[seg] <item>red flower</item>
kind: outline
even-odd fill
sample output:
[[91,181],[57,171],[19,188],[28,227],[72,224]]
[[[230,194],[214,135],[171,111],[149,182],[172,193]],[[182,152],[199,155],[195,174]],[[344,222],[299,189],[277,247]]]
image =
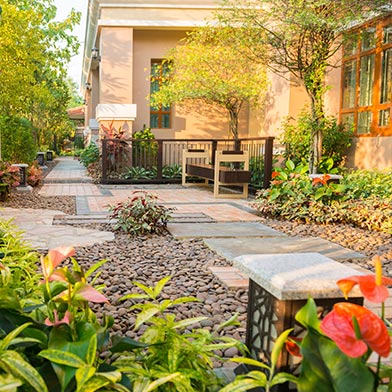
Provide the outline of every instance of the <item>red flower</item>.
[[299,344],[302,340],[301,338],[291,337],[290,337],[286,340],[285,345],[287,350],[292,356],[301,357],[302,357],[300,350],[300,346]]
[[272,171],[271,178],[274,179],[281,174],[279,173],[281,172],[274,171],[273,173]]
[[384,323],[379,317],[369,310],[361,306],[350,303],[336,303],[333,309],[322,321],[320,326],[322,331],[335,342],[344,353],[350,357],[359,357],[366,353],[369,347],[375,352],[384,357],[388,357],[390,353],[391,343],[387,328]]
[[377,255],[374,259],[375,263],[376,274],[374,275],[352,276],[347,278],[341,279],[337,282],[338,285],[344,294],[346,298],[351,289],[358,283],[360,290],[366,299],[372,302],[379,303],[384,302],[388,298],[389,294],[388,290],[384,285],[392,285],[392,279],[390,278],[382,277],[382,271],[380,258]]
[[325,174],[321,177],[317,177],[313,178],[312,183],[313,187],[314,186],[318,184],[321,184],[325,186],[326,186],[331,177],[330,175],[326,174]]

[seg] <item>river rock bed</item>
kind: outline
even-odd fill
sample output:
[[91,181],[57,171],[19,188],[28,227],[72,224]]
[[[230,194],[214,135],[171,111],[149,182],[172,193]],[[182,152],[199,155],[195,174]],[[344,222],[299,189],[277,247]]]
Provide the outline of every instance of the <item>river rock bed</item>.
[[[230,265],[229,261],[213,252],[200,239],[188,240],[177,240],[168,234],[161,236],[156,235],[132,237],[126,234],[116,233],[115,240],[90,247],[77,248],[76,258],[83,266],[88,267],[103,259],[108,261],[100,268],[101,274],[95,283],[106,285],[103,291],[110,303],[95,308],[99,317],[105,313],[113,316],[116,320],[114,330],[116,334],[136,338],[145,330],[134,331],[136,312],[129,309],[136,302],[130,300],[120,301],[121,297],[127,294],[141,292],[133,283],[135,280],[151,287],[164,277],[171,276],[170,280],[163,291],[162,298],[171,299],[186,296],[196,296],[201,301],[181,305],[173,309],[180,319],[191,317],[205,316],[209,318],[195,325],[204,327],[211,331],[234,314],[238,312],[239,327],[231,327],[220,333],[244,341],[246,330],[246,311],[248,299],[247,290],[235,290],[226,288],[207,268],[211,265]],[[373,271],[371,259],[374,255],[380,255],[384,260],[384,274],[392,276],[392,236],[388,234],[368,231],[345,225],[327,225],[307,224],[261,218],[262,223],[289,235],[320,237],[365,254],[366,258],[349,261]],[[53,197],[42,197],[35,191],[28,194],[13,194],[8,202],[2,205],[17,208],[43,208],[60,210],[68,214],[75,214],[75,200],[73,196]],[[113,228],[109,225],[95,225],[81,225],[109,231]],[[236,355],[238,351],[231,349],[221,353],[228,357]]]

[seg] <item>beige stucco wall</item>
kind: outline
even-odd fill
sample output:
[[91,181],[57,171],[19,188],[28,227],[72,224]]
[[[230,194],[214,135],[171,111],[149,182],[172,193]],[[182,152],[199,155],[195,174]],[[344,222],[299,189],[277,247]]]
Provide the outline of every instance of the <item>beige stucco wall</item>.
[[133,52],[133,29],[129,27],[104,27],[101,31],[100,47],[99,47],[101,58],[100,69],[99,103],[103,104],[112,103],[132,103],[133,97],[132,98]]
[[392,137],[383,137],[367,137],[355,138],[349,154],[346,166],[353,168],[364,169],[368,169],[375,168],[379,169],[392,168]]
[[[179,40],[185,36],[186,31],[144,30],[134,30],[134,52],[133,95],[134,101],[137,105],[137,117],[134,123],[133,130],[136,131],[142,129],[144,125],[148,126],[149,122],[150,110],[148,98],[149,92],[149,79],[151,63],[151,59],[160,59],[164,57],[168,50],[176,45]],[[184,105],[177,105],[174,109],[172,115],[172,129],[152,129],[157,138],[174,138],[178,139],[183,138],[228,138],[228,116],[226,111],[209,107],[204,110],[205,105],[197,105],[197,107],[188,107]],[[245,107],[240,120],[240,136],[247,136],[248,113]]]

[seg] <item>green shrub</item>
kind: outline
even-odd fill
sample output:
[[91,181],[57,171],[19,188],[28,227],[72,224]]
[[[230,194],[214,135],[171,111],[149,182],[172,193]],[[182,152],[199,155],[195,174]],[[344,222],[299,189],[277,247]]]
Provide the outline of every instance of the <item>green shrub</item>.
[[[324,122],[323,133],[323,143],[322,160],[319,165],[319,173],[331,173],[331,168],[336,168],[342,166],[344,162],[348,148],[350,147],[353,134],[352,130],[348,129],[341,125],[337,124],[337,120],[332,117],[327,117]],[[304,110],[300,115],[296,124],[293,124],[292,119],[287,119],[283,125],[283,133],[280,139],[281,143],[285,144],[286,149],[284,154],[285,158],[291,160],[296,164],[303,163],[307,163],[309,158],[310,134],[313,126],[311,116]],[[333,163],[327,162],[330,158]]]
[[39,276],[36,272],[37,266],[39,259],[38,254],[29,247],[22,238],[22,233],[11,222],[0,219],[0,262],[4,268],[0,270],[0,287],[15,290],[19,298],[23,302],[28,302],[36,298],[38,290],[37,285],[39,281]]
[[[377,172],[366,175],[356,174],[350,174],[338,184],[330,183],[328,175],[312,180],[307,176],[307,168],[303,165],[296,165],[288,159],[285,168],[276,170],[273,174],[273,179],[269,189],[259,191],[253,204],[256,209],[264,215],[290,220],[299,220],[304,222],[331,223],[344,223],[370,230],[378,230],[392,234],[392,202],[390,182],[387,171],[381,175]],[[377,191],[381,196],[373,194]],[[385,174],[387,178],[383,181]],[[354,180],[358,179],[358,183]]]
[[150,170],[140,166],[134,166],[130,168],[129,168],[127,172],[122,175],[123,178],[128,179],[140,180],[141,179],[149,179],[156,178],[156,171]]
[[[33,128],[31,124],[27,119],[16,117],[0,117],[0,125],[1,139],[3,142],[1,145],[1,152],[2,160],[14,163],[31,163],[36,157],[38,149],[33,134]],[[5,144],[4,141],[8,141]]]
[[386,169],[384,170],[358,170],[345,173],[342,183],[344,183],[347,188],[347,192],[350,198],[355,199],[362,199],[374,196],[382,198],[388,197],[392,195],[392,169]]
[[151,129],[144,126],[142,130],[135,132],[131,137],[138,140],[133,140],[132,145],[132,151],[133,161],[134,165],[140,166],[145,168],[149,168],[157,165],[157,157],[158,147],[157,143],[152,140],[155,140],[155,136],[152,132]]
[[96,162],[99,161],[100,156],[100,152],[98,146],[94,143],[90,143],[90,145],[83,150],[81,151],[79,159],[85,167],[87,167],[91,164]]
[[74,149],[76,150],[80,150],[84,149],[84,141],[83,136],[77,135],[74,139]]
[[163,298],[159,298],[162,290],[169,278],[164,278],[154,287],[148,287],[140,283],[134,284],[144,292],[140,294],[131,294],[124,296],[122,300],[129,299],[133,300],[142,299],[143,303],[132,306],[131,310],[138,309],[135,325],[135,330],[144,329],[140,340],[146,346],[134,351],[132,355],[125,355],[113,363],[115,367],[126,374],[134,386],[143,385],[145,391],[154,389],[154,385],[159,386],[158,390],[163,392],[178,391],[218,391],[222,385],[222,381],[213,370],[213,358],[222,359],[215,353],[219,350],[224,350],[234,346],[243,351],[245,346],[235,339],[220,336],[221,330],[225,327],[238,324],[234,317],[223,324],[217,326],[212,333],[195,325],[207,319],[206,317],[189,318],[182,320],[177,319],[175,307],[182,304],[197,301],[195,297],[184,297],[173,300]]
[[129,197],[127,201],[121,202],[116,205],[110,205],[109,210],[111,213],[110,218],[116,220],[115,229],[118,230],[135,235],[150,233],[162,233],[166,227],[172,209],[166,207],[158,204],[156,196],[144,191],[135,191],[133,199]]
[[[113,318],[103,315],[100,322],[89,303],[101,304],[108,301],[100,291],[103,287],[93,286],[104,260],[90,267],[87,271],[73,258],[75,251],[72,247],[60,247],[49,251],[47,255],[41,257],[41,273],[36,272],[37,255],[18,243],[18,235],[7,222],[0,227],[0,281],[0,390],[15,391],[18,386],[23,391],[47,392],[52,391],[145,391],[149,390],[170,391],[178,390],[215,392],[222,383],[213,370],[213,359],[221,360],[215,351],[233,347],[243,348],[243,344],[234,339],[221,336],[223,327],[237,325],[235,317],[216,327],[213,333],[201,328],[196,328],[196,324],[207,318],[200,317],[177,320],[173,311],[175,306],[198,300],[192,297],[183,297],[172,300],[159,298],[162,290],[169,278],[164,278],[154,287],[147,287],[140,283],[134,283],[145,293],[125,295],[123,299],[143,299],[147,302],[131,307],[140,311],[136,317],[135,328],[144,330],[140,341],[112,335]],[[28,293],[26,286],[31,287]]]

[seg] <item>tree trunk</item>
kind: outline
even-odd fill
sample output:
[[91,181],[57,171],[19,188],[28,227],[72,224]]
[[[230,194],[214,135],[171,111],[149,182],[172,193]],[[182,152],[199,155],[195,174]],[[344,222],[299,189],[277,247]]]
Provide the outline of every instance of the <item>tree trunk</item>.
[[228,108],[230,119],[229,127],[230,129],[230,133],[233,137],[234,139],[238,139],[238,131],[239,117],[239,113],[237,109],[235,108]]
[[318,173],[319,165],[322,157],[323,135],[324,124],[325,116],[323,103],[324,89],[323,83],[324,77],[322,70],[317,73],[312,74],[312,78],[309,79],[310,83],[309,84],[305,83],[306,90],[311,100],[311,128],[310,136],[309,167],[309,173],[314,174]]

